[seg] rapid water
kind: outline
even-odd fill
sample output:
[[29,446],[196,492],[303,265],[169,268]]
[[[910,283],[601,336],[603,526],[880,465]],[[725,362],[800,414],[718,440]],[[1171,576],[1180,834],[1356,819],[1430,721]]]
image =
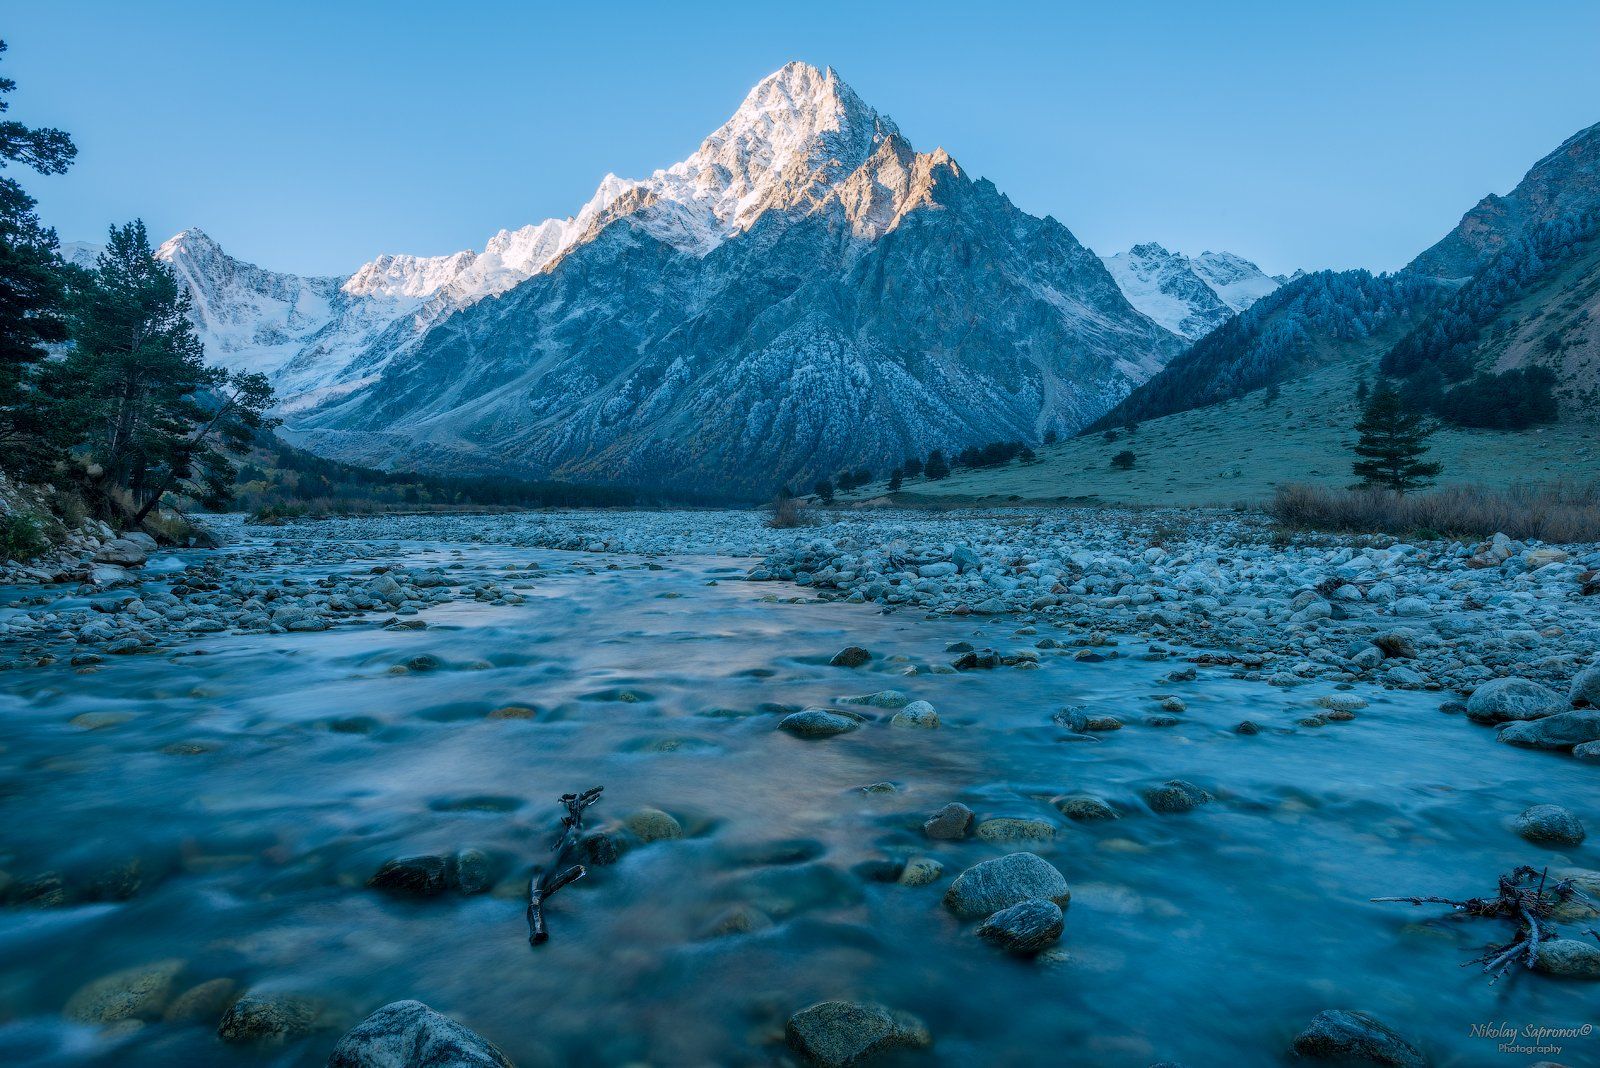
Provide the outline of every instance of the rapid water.
[[[1014,637],[1015,623],[933,620],[863,605],[773,602],[805,590],[741,581],[745,561],[677,557],[655,571],[636,559],[476,546],[410,545],[383,563],[461,565],[472,576],[539,562],[523,606],[458,602],[427,612],[428,630],[199,637],[205,656],[116,656],[90,672],[61,663],[0,674],[0,865],[13,876],[97,871],[140,857],[142,888],[127,902],[0,910],[0,1062],[56,1065],[320,1064],[344,1027],[386,1002],[414,997],[471,1025],[520,1064],[780,1064],[784,1019],[817,999],[877,1000],[927,1020],[936,1044],[906,1064],[1278,1066],[1293,1036],[1322,1008],[1364,1008],[1399,1029],[1440,1065],[1520,1063],[1469,1032],[1474,1021],[1575,1025],[1595,1017],[1595,986],[1519,974],[1493,986],[1461,961],[1508,929],[1367,899],[1384,894],[1482,894],[1517,863],[1600,867],[1593,844],[1562,855],[1522,842],[1508,821],[1530,804],[1590,796],[1594,772],[1561,755],[1512,749],[1439,708],[1439,695],[1358,689],[1371,703],[1353,722],[1294,729],[1326,686],[1277,689],[1202,668],[1195,683],[1162,681],[1182,660],[1144,660],[1145,642],[1099,664],[1045,651],[1042,669],[900,676],[904,666],[946,663],[953,640],[1016,650],[1056,631]],[[995,951],[939,904],[944,887],[964,867],[1024,846],[926,840],[920,822],[952,799],[979,814],[1041,817],[1058,825],[1055,843],[1033,847],[1065,872],[1074,892],[1057,962],[1025,961]],[[74,990],[109,972],[176,957],[191,982],[225,975],[247,989],[304,992],[327,1002],[326,1029],[290,1046],[259,1051],[219,1043],[212,1023],[98,1030],[59,1015]],[[600,784],[606,792],[589,817],[599,826],[650,805],[678,816],[688,836],[638,847],[551,899],[548,945],[529,947],[523,911],[524,866],[542,858],[556,826],[558,794]],[[471,846],[519,860],[492,894],[401,901],[362,885],[386,857]],[[937,732],[889,728],[886,714],[851,735],[806,742],[775,729],[779,710],[892,687],[934,703],[945,725]],[[852,870],[875,857],[936,856],[945,877],[921,889],[873,881]],[[1151,814],[1138,791],[1173,777],[1200,783],[1219,800],[1185,816]],[[1081,825],[1062,819],[1047,799],[1071,791],[1105,796],[1124,818]],[[1122,717],[1122,731],[1074,738],[1050,719],[1071,703]],[[755,933],[709,938],[718,915],[743,903],[775,920]],[[1143,725],[1167,693],[1189,704],[1177,727]],[[828,657],[849,643],[876,654],[862,670],[829,667]],[[1600,1062],[1597,1038],[1553,1060]],[[439,669],[395,675],[391,668],[426,653]],[[282,573],[318,576],[330,567],[305,557]],[[488,718],[505,705],[533,706],[533,719]],[[1254,738],[1231,732],[1246,717],[1270,728]]]

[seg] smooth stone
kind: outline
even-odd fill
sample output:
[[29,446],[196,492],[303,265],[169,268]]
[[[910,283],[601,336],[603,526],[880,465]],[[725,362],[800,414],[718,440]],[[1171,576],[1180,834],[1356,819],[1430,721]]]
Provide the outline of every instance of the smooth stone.
[[913,1016],[877,1004],[828,1001],[809,1006],[792,1015],[785,1026],[788,1046],[814,1064],[830,1068],[843,1068],[890,1049],[920,1049],[932,1044],[926,1025]]
[[1077,821],[1089,821],[1110,820],[1119,818],[1118,812],[1104,799],[1090,795],[1065,795],[1052,799],[1052,803],[1064,816]]
[[680,822],[668,813],[655,808],[644,808],[627,817],[625,824],[629,831],[645,843],[678,839],[683,837],[684,831]]
[[233,979],[223,977],[209,980],[195,985],[174,998],[165,1010],[163,1018],[168,1022],[211,1024],[218,1020],[232,1002],[237,991],[237,984]]
[[902,708],[913,702],[908,695],[898,690],[883,690],[869,694],[839,699],[839,703],[861,705],[889,710]]
[[1492,680],[1478,687],[1467,700],[1467,717],[1475,722],[1489,724],[1513,721],[1534,720],[1566,711],[1569,706],[1567,701],[1554,691],[1537,683],[1518,677],[1506,677]]
[[977,826],[974,833],[979,840],[998,843],[1033,840],[1046,841],[1053,840],[1057,829],[1047,821],[1027,818],[996,817],[983,820]]
[[1532,806],[1520,814],[1515,821],[1515,829],[1525,839],[1534,843],[1557,846],[1572,846],[1580,844],[1585,839],[1585,830],[1577,817],[1565,808],[1550,804]]
[[477,1033],[415,1000],[403,1000],[383,1006],[343,1036],[330,1054],[327,1068],[513,1068],[512,1062],[493,1045]]
[[1534,970],[1561,978],[1600,979],[1600,944],[1575,939],[1561,938],[1542,942],[1535,952]]
[[1380,1065],[1390,1068],[1424,1068],[1426,1061],[1420,1052],[1398,1033],[1371,1015],[1357,1010],[1324,1010],[1315,1017],[1308,1028],[1295,1038],[1292,1049],[1300,1057]]
[[1211,794],[1198,786],[1183,780],[1170,780],[1160,786],[1148,788],[1142,794],[1147,804],[1156,812],[1170,814],[1188,812],[1214,800]]
[[824,709],[812,708],[793,713],[784,717],[779,724],[779,728],[798,737],[809,738],[824,738],[854,731],[860,727],[860,722],[848,716]]
[[982,918],[1031,898],[1042,898],[1063,906],[1070,902],[1070,889],[1063,874],[1043,858],[1029,852],[1018,852],[973,866],[962,872],[948,890],[943,899],[946,907],[963,919]]
[[171,997],[176,978],[185,966],[185,962],[177,959],[168,959],[112,973],[83,986],[70,997],[62,1013],[70,1019],[88,1023],[109,1023],[126,1020],[151,1020],[159,1018]]
[[487,892],[495,883],[495,864],[491,857],[483,851],[475,848],[467,848],[456,852],[454,859],[454,885],[463,894],[470,895]]
[[975,817],[972,810],[960,802],[953,802],[946,805],[932,815],[923,825],[924,833],[930,838],[941,840],[958,840],[966,837]]
[[890,726],[926,729],[938,729],[941,725],[940,718],[932,705],[926,701],[919,700],[911,702],[895,713],[890,720]]
[[1063,912],[1054,901],[1036,898],[1023,901],[990,915],[978,929],[977,933],[982,938],[1012,952],[1027,954],[1037,953],[1060,939],[1064,925]]
[[1509,723],[1499,729],[1498,739],[1508,744],[1532,748],[1567,750],[1585,743],[1600,740],[1600,711],[1587,710],[1568,712],[1528,721]]
[[241,997],[228,1008],[218,1026],[217,1034],[224,1042],[278,1044],[307,1035],[314,1029],[321,1014],[321,1005],[310,998],[291,994],[260,994],[251,992]]
[[942,875],[945,866],[939,861],[928,857],[915,857],[908,861],[896,881],[901,885],[915,887],[930,885]]

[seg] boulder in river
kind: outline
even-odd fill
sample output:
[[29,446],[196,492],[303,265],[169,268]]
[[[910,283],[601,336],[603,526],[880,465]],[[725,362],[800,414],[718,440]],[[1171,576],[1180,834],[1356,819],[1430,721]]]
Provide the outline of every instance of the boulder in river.
[[293,994],[249,992],[228,1007],[218,1027],[218,1035],[224,1042],[278,1044],[303,1037],[315,1029],[321,1014],[321,1005],[313,999]]
[[112,973],[83,986],[70,997],[63,1011],[69,1019],[87,1023],[111,1023],[126,1020],[145,1020],[159,1018],[171,997],[175,981],[185,966],[182,960],[168,959]]
[[1487,724],[1537,719],[1563,712],[1568,708],[1568,702],[1553,690],[1527,679],[1516,677],[1493,679],[1474,690],[1467,703],[1467,717],[1476,722]]
[[830,659],[830,665],[835,667],[856,668],[864,665],[872,659],[872,654],[865,648],[858,646],[848,646],[837,653]]
[[403,895],[424,896],[435,896],[444,892],[449,886],[450,865],[448,859],[438,855],[424,854],[395,858],[384,862],[368,882],[369,887]]
[[329,1057],[328,1068],[412,1068],[417,1065],[432,1068],[512,1068],[512,1062],[493,1045],[475,1032],[415,1000],[403,1000],[386,1005],[373,1013],[341,1038]]
[[842,713],[822,708],[808,708],[784,717],[779,724],[779,728],[798,737],[809,738],[823,738],[858,730],[861,721]]
[[149,553],[140,542],[128,537],[120,537],[104,543],[94,555],[95,563],[123,566],[136,566],[144,564]]
[[1030,852],[1018,852],[978,864],[962,872],[944,895],[944,905],[959,917],[966,919],[985,917],[1031,898],[1041,898],[1063,906],[1070,902],[1070,887],[1061,872],[1042,858]]
[[1534,720],[1509,723],[1500,728],[1498,736],[1500,741],[1523,747],[1561,750],[1570,750],[1575,746],[1600,739],[1600,710],[1581,710],[1553,715]]
[[1039,841],[1052,841],[1056,834],[1055,826],[1047,821],[1039,819],[1016,817],[996,817],[982,820],[973,831],[978,840],[997,843],[1034,840]]
[[1039,952],[1059,939],[1064,927],[1063,913],[1056,902],[1035,898],[1023,901],[990,915],[978,929],[978,935],[986,940],[1012,952],[1030,954]]
[[1542,942],[1536,951],[1533,967],[1537,971],[1557,977],[1600,980],[1600,944],[1575,939],[1561,938]]
[[1575,708],[1600,708],[1600,664],[1596,664],[1579,672],[1574,678],[1569,691],[1569,703]]
[[1383,1065],[1389,1068],[1423,1068],[1427,1063],[1422,1054],[1396,1031],[1367,1013],[1356,1010],[1323,1010],[1314,1018],[1309,1027],[1295,1038],[1292,1049],[1299,1057],[1347,1063]]
[[913,701],[894,713],[890,720],[890,726],[927,729],[936,729],[942,726],[938,714],[931,703],[921,700]]
[[958,840],[966,837],[973,823],[975,817],[973,811],[965,805],[958,802],[953,802],[944,806],[923,823],[923,831],[928,837],[941,840]]
[[681,823],[673,816],[659,809],[653,808],[644,808],[630,815],[625,822],[629,830],[645,843],[682,838],[684,833]]
[[913,1016],[877,1004],[840,1001],[826,1001],[805,1008],[791,1016],[786,1025],[786,1036],[789,1047],[812,1063],[827,1068],[841,1068],[858,1063],[875,1054],[893,1049],[920,1049],[931,1045],[931,1038],[925,1025]]
[[1153,811],[1169,814],[1188,812],[1214,800],[1214,796],[1202,788],[1183,780],[1170,780],[1164,784],[1144,790],[1142,796]]
[[1551,804],[1541,804],[1529,808],[1516,817],[1515,826],[1520,836],[1531,842],[1554,846],[1574,846],[1580,844],[1585,837],[1585,831],[1579,819],[1567,809]]

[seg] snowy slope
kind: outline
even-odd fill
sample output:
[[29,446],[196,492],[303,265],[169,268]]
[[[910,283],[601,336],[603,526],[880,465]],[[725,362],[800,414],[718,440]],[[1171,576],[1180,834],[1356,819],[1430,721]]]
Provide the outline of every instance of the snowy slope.
[[1255,264],[1231,253],[1206,252],[1192,259],[1151,242],[1137,245],[1126,252],[1102,259],[1130,303],[1163,327],[1187,339],[1196,340],[1281,285],[1284,279],[1264,274]]

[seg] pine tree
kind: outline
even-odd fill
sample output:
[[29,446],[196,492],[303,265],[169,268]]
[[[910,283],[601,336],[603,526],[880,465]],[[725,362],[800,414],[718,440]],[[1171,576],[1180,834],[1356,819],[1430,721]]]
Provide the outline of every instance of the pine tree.
[[897,467],[891,473],[888,480],[887,487],[888,492],[895,493],[901,490],[903,483],[903,473],[901,469]]
[[948,476],[950,472],[950,467],[941,450],[936,449],[930,453],[924,467],[924,473],[929,480],[940,480]]
[[1130,450],[1122,450],[1113,456],[1111,460],[1111,465],[1118,470],[1130,470],[1136,465],[1136,455]]
[[[0,178],[0,454],[9,470],[27,477],[37,474],[56,458],[61,443],[59,422],[50,418],[38,377],[38,366],[46,354],[45,346],[68,338],[64,312],[67,271],[56,254],[56,232],[42,225],[34,209],[37,202],[12,178]],[[77,153],[68,134],[51,128],[30,128],[14,120],[0,121],[0,170],[16,162],[45,175],[65,173]],[[4,97],[16,88],[13,80],[0,77],[0,115],[10,108]],[[7,49],[0,40],[0,55]]]
[[923,462],[919,457],[908,457],[903,466],[903,470],[906,477],[916,477],[923,474],[924,469]]
[[245,444],[252,435],[275,424],[263,415],[273,396],[265,377],[258,374],[233,374],[204,364],[202,347],[189,318],[190,298],[169,267],[155,258],[142,220],[113,228],[93,274],[75,297],[71,313],[73,349],[59,367],[59,418],[76,433],[108,486],[123,491],[131,502],[134,525],[143,520],[167,492],[180,488],[207,503],[224,502],[233,471],[230,453]]
[[1362,479],[1361,486],[1387,488],[1401,493],[1427,485],[1442,469],[1438,462],[1423,462],[1421,458],[1427,451],[1426,439],[1433,432],[1421,415],[1406,408],[1399,394],[1389,382],[1383,380],[1372,390],[1356,427],[1360,436],[1353,450],[1359,458],[1352,466],[1353,473]]

